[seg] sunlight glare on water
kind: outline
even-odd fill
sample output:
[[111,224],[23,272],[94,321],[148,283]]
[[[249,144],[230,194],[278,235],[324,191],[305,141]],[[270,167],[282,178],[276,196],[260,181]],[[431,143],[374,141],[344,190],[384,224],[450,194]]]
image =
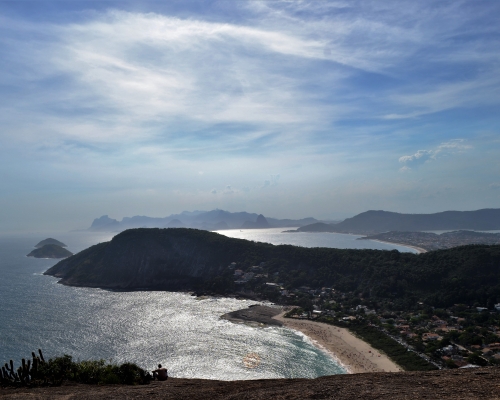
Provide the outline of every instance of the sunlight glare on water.
[[407,252],[418,253],[417,250],[404,246],[370,240],[357,240],[363,236],[358,235],[335,233],[313,232],[283,232],[287,230],[294,230],[298,228],[272,228],[268,229],[246,229],[242,230],[238,229],[224,230],[217,231],[217,233],[230,237],[235,238],[250,240],[257,242],[270,243],[276,245],[285,244],[306,247],[321,247],[345,249],[358,249],[397,250],[401,252]]
[[[345,372],[334,360],[298,333],[284,328],[257,328],[233,323],[219,318],[222,314],[246,307],[254,302],[224,298],[199,300],[187,294],[166,292],[114,292],[97,289],[68,287],[56,283],[58,279],[41,275],[45,270],[55,264],[54,260],[29,258],[25,256],[42,237],[27,236],[14,238],[0,237],[0,322],[0,364],[12,359],[17,363],[40,347],[48,358],[68,353],[76,359],[104,359],[119,362],[130,361],[150,370],[159,363],[167,365],[170,376],[227,380],[271,378],[314,377]],[[66,243],[70,251],[77,252],[98,241],[109,240],[110,236],[85,233],[56,235],[57,239]],[[249,369],[243,361],[248,354],[257,354],[260,358],[259,366]]]

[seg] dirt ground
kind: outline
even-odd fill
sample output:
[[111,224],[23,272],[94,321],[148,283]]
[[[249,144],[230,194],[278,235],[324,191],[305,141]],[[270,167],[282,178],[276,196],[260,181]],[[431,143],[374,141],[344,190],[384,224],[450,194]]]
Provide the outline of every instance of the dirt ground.
[[257,400],[266,399],[281,400],[330,399],[432,399],[500,399],[500,367],[424,372],[370,373],[331,376],[314,379],[279,379],[240,381],[218,381],[170,378],[167,382],[153,382],[149,385],[137,386],[108,385],[98,386],[76,384],[67,384],[60,387],[27,389],[1,388],[0,399],[164,399],[187,400],[234,399]]

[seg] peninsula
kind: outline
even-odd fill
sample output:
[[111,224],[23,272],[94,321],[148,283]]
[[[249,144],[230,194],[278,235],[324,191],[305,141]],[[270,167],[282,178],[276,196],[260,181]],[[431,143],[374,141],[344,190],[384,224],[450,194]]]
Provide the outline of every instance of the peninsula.
[[[435,306],[449,306],[456,303],[485,302],[483,291],[488,290],[500,292],[500,246],[464,246],[452,249],[436,251],[418,255],[394,251],[317,248],[305,248],[288,245],[274,245],[231,238],[212,232],[182,228],[152,229],[127,230],[117,235],[109,242],[101,243],[59,262],[44,273],[58,277],[62,284],[127,290],[150,289],[203,291],[221,295],[227,295],[243,292],[274,301],[281,297],[280,286],[289,292],[302,287],[316,288],[327,287],[346,292],[359,292],[384,303],[390,299],[395,303],[420,300]],[[470,265],[476,266],[471,271]]]

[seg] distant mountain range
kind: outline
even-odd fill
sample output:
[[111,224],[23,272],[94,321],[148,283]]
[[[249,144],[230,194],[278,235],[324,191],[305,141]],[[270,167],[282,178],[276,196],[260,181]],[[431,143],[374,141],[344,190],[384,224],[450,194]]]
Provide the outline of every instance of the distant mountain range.
[[335,224],[327,224],[320,222],[316,222],[310,225],[300,227],[297,231],[302,232],[330,232],[364,234],[369,234],[392,231],[424,231],[447,230],[500,230],[500,209],[483,209],[475,211],[448,211],[431,214],[406,214],[384,211],[367,211]]
[[110,218],[106,215],[96,218],[93,222],[89,230],[94,231],[119,232],[127,229],[140,228],[178,228],[183,227],[207,230],[240,229],[272,228],[277,227],[298,227],[319,222],[312,217],[297,220],[289,219],[278,219],[265,217],[261,214],[242,212],[233,213],[219,209],[210,211],[195,211],[191,212],[185,211],[179,214],[175,214],[162,218],[157,218],[145,216],[141,216],[125,217],[120,221]]

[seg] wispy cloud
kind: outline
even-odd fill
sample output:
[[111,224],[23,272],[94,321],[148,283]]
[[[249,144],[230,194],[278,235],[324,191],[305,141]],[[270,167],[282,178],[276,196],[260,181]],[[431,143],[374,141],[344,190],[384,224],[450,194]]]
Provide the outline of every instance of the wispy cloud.
[[388,114],[383,116],[384,120],[413,118],[452,109],[467,107],[478,107],[497,104],[499,103],[500,77],[496,74],[493,76],[482,74],[483,75],[468,78],[465,82],[461,81],[457,82],[431,85],[409,88],[407,93],[403,94],[398,94],[390,97],[399,108],[408,112],[399,114]]
[[[251,207],[263,196],[277,196],[271,204],[283,204],[298,195],[312,211],[333,207],[326,199],[341,193],[353,197],[359,194],[350,186],[371,180],[370,190],[395,184],[394,192],[411,184],[397,174],[392,160],[399,159],[402,172],[449,157],[448,179],[463,179],[451,165],[459,165],[454,156],[463,151],[480,166],[480,154],[468,149],[487,145],[473,140],[477,132],[490,132],[496,141],[500,100],[500,45],[496,31],[500,6],[497,2],[355,1],[276,1],[222,2],[202,13],[197,11],[194,2],[172,6],[147,1],[139,12],[121,2],[75,4],[71,15],[53,8],[49,19],[27,10],[0,15],[0,160],[19,175],[7,183],[12,194],[33,186],[34,177],[56,190],[78,187],[83,192],[104,194],[110,188],[123,191],[132,184],[144,190],[138,196],[169,189],[180,205],[207,208],[198,198],[221,208],[225,205]],[[496,179],[490,175],[481,182],[483,189]],[[490,148],[489,159],[493,159],[497,148]],[[280,171],[284,180],[268,171]],[[384,197],[383,192],[366,198]],[[355,203],[345,200],[346,209]]]
[[[7,108],[25,111],[28,107],[37,126],[48,128],[54,138],[71,136],[80,140],[99,142],[123,142],[168,136],[171,147],[182,137],[189,137],[191,146],[206,138],[198,133],[209,128],[211,139],[218,142],[220,148],[234,148],[235,142],[249,145],[257,141],[289,147],[287,143],[314,141],[318,139],[314,132],[339,120],[361,116],[365,118],[405,119],[480,102],[494,104],[499,101],[497,70],[488,69],[461,79],[445,76],[448,82],[424,81],[418,85],[402,72],[407,68],[415,72],[414,57],[425,50],[427,60],[419,60],[423,74],[434,63],[444,63],[443,58],[435,59],[444,52],[458,64],[467,48],[479,58],[476,41],[461,39],[461,46],[440,47],[438,37],[451,41],[470,20],[456,5],[435,7],[414,5],[394,8],[370,3],[364,6],[365,12],[360,15],[358,5],[340,2],[325,4],[310,2],[288,3],[249,2],[244,4],[251,12],[247,20],[239,23],[215,22],[150,13],[141,14],[117,10],[105,12],[79,23],[28,25],[7,22],[4,32],[10,36],[11,59],[21,60],[22,68],[9,70],[9,80],[15,84],[30,80],[33,88],[44,95],[35,97],[21,96],[21,102],[10,103]],[[374,73],[402,81],[396,88],[382,87],[379,95],[356,82],[365,73]],[[250,128],[235,135],[226,129],[213,129],[214,124],[247,124]],[[44,32],[43,39],[27,42],[20,39],[25,33]],[[436,20],[453,11],[460,17],[436,25]],[[493,66],[498,58],[492,50],[482,54]],[[39,67],[31,69],[29,59]],[[72,129],[64,126],[70,118]]]
[[442,143],[435,148],[430,150],[419,150],[413,154],[400,157],[398,162],[405,164],[399,171],[405,172],[412,168],[415,168],[423,164],[432,160],[436,160],[438,157],[458,154],[473,147],[470,145],[466,144],[464,139],[456,139]]

